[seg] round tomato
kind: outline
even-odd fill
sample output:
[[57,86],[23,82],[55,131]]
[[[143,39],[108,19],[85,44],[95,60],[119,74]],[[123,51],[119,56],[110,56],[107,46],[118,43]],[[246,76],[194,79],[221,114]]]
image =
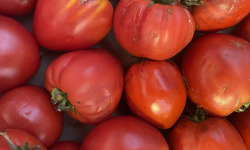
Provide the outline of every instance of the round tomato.
[[[250,1],[248,0],[202,0],[200,5],[195,5],[192,9],[192,13],[193,17],[194,17],[196,30],[201,31],[214,31],[221,30],[227,28],[228,28],[240,22],[250,11]],[[185,0],[183,1],[187,1],[189,0]]]
[[54,145],[47,149],[50,150],[80,150],[81,148],[81,144],[77,142],[73,141],[60,141],[54,144]]
[[129,106],[134,113],[138,116],[160,128],[164,129],[169,128],[176,122],[182,113],[184,109],[186,102],[187,94],[185,84],[180,71],[178,67],[174,63],[166,61],[146,60],[138,64],[135,64],[129,68],[125,78],[125,95]]
[[20,16],[26,14],[30,12],[35,8],[37,0],[1,0],[0,3],[0,14],[4,15],[13,16]]
[[53,104],[51,102],[50,97],[46,90],[40,87],[32,85],[27,85],[25,86],[19,87],[11,90],[2,95],[0,99],[0,131],[5,129],[14,128],[26,131],[39,139],[45,146],[49,146],[56,142],[60,137],[63,127],[63,115],[61,112],[57,112],[54,108]]
[[225,119],[223,118],[211,117],[202,122],[196,123],[188,119],[182,118],[178,121],[174,127],[172,128],[168,137],[169,141],[169,145],[170,149],[177,150],[212,150],[210,149],[219,150],[247,150],[246,146],[237,130],[236,130],[232,124]]
[[119,60],[113,55],[106,50],[102,49],[89,49],[87,50],[83,50],[71,52],[65,54],[59,57],[52,62],[48,67],[46,71],[45,78],[45,85],[48,91],[50,91],[53,99],[55,103],[59,103],[58,110],[68,110],[67,113],[72,117],[80,122],[90,124],[99,122],[109,117],[116,109],[119,103],[122,94],[123,88],[124,77],[123,68]]
[[14,129],[7,129],[7,130],[0,132],[0,145],[1,149],[6,150],[19,150],[20,148],[24,150],[32,149],[41,150],[47,150],[47,148],[36,138],[30,134],[22,130]]
[[117,116],[99,124],[91,130],[89,134],[85,138],[82,144],[81,150],[169,150],[168,145],[165,139],[161,133],[157,129],[143,121],[134,117],[130,116]]
[[21,24],[13,19],[0,15],[0,84],[1,82],[0,90],[0,94],[8,90],[16,87],[28,81],[37,71],[40,65],[40,60],[39,47],[36,41],[30,32]]
[[234,29],[233,34],[246,40],[249,42],[250,42],[250,14],[247,16],[238,24],[236,26]]
[[249,70],[250,62],[250,43],[240,38],[230,35],[219,33],[215,33],[211,34],[208,34],[201,37],[196,40],[189,45],[186,50],[183,57],[182,64],[183,74],[186,79],[188,88],[188,97],[197,105],[207,110],[210,114],[220,116],[226,116],[230,114],[240,108],[245,104],[249,104],[250,100],[250,94],[249,96],[250,86],[250,68]]
[[38,0],[34,15],[33,24],[33,32],[39,43],[39,44],[48,49],[53,50],[74,50],[85,49],[90,47],[96,44],[108,33],[112,26],[113,12],[113,7],[109,0],[50,0]]
[[195,29],[195,26],[193,18],[189,11],[184,7],[180,5],[168,5],[157,3],[156,4],[156,0],[120,0],[115,10],[114,19],[113,23],[115,36],[117,40],[123,48],[131,54],[138,57],[144,57],[157,60],[162,60],[167,59],[175,55],[180,51],[190,42],[193,37]]
[[236,112],[231,115],[230,117],[231,121],[236,128],[239,132],[244,141],[247,146],[247,149],[249,150],[250,148],[250,119],[249,121],[250,115],[250,108],[246,109],[244,112],[236,113]]

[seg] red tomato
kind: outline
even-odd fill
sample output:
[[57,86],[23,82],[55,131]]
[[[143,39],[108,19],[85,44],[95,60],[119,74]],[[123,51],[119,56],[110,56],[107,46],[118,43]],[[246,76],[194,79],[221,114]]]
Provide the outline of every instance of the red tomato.
[[37,86],[29,85],[19,87],[11,90],[2,95],[0,99],[0,130],[6,130],[4,129],[14,128],[26,131],[39,139],[45,146],[49,146],[56,142],[60,137],[62,131],[63,125],[63,115],[61,112],[57,112],[54,108],[53,104],[51,102],[50,97],[46,91],[42,88]]
[[0,13],[1,15],[16,16],[20,16],[26,14],[30,12],[35,8],[37,0],[1,0],[0,3]]
[[[3,150],[12,150],[18,147],[18,146],[24,150],[27,150],[23,148],[27,142],[29,148],[33,147],[38,149],[36,150],[47,150],[47,148],[36,138],[30,134],[22,130],[14,129],[8,129],[0,133],[0,148]],[[13,146],[13,148],[10,147]]]
[[246,40],[249,42],[250,42],[250,14],[246,17],[237,25],[236,26],[233,32],[233,34]]
[[51,50],[76,50],[89,48],[99,42],[109,31],[111,29],[113,16],[113,7],[111,3],[107,0],[48,0],[38,0],[34,15],[33,26],[33,31],[39,43],[44,47]]
[[0,90],[0,94],[12,88],[14,88],[28,81],[37,71],[40,65],[39,47],[31,33],[22,25],[18,22],[13,19],[0,15],[0,84],[1,82]]
[[136,115],[151,123],[159,128],[165,129],[173,126],[180,116],[184,109],[186,102],[186,98],[187,96],[185,84],[180,71],[177,66],[173,63],[166,61],[161,61],[147,60],[138,64],[134,64],[128,71],[126,75],[125,82],[125,95],[129,106]]
[[171,57],[175,55],[185,47],[191,40],[194,34],[195,28],[193,17],[187,9],[180,5],[167,5],[156,3],[152,1],[148,0],[120,0],[115,10],[114,19],[113,23],[115,36],[122,47],[131,54],[138,57],[144,57],[157,60],[163,60]]
[[223,118],[211,117],[202,122],[198,123],[195,123],[188,119],[181,118],[177,123],[171,130],[168,139],[169,137],[169,145],[170,149],[177,150],[212,150],[210,149],[217,150],[247,150],[246,146],[238,132],[230,122]]
[[238,113],[234,113],[230,116],[231,120],[231,121],[236,128],[239,132],[244,141],[247,146],[247,149],[249,150],[250,148],[250,119],[249,121],[250,115],[250,108],[246,109],[244,112]]
[[250,97],[249,93],[250,89],[250,68],[249,70],[250,62],[250,43],[240,38],[230,35],[223,34],[217,33],[205,35],[199,38],[188,46],[184,55],[182,63],[183,73],[186,79],[188,88],[188,95],[191,100],[197,105],[207,110],[210,114],[220,116],[226,116],[230,114],[238,109],[244,104],[250,102]]
[[[114,112],[117,107],[121,97],[123,89],[123,85],[124,79],[123,70],[122,66],[120,62],[117,58],[107,51],[103,49],[89,49],[87,50],[83,50],[67,53],[59,57],[50,64],[46,71],[45,78],[45,85],[48,91],[52,92],[52,96],[55,102],[60,102],[58,109],[61,110],[72,110],[67,112],[69,115],[80,122],[90,124],[99,122],[107,118]],[[66,102],[66,105],[62,104]]]
[[143,121],[131,116],[118,116],[113,118],[112,118],[101,123],[94,127],[90,132],[85,138],[82,144],[81,150],[169,150],[168,145],[165,139],[162,135],[157,129]]
[[77,142],[73,141],[61,141],[56,143],[47,150],[80,150],[81,146],[81,144]]
[[195,22],[196,30],[201,31],[213,31],[220,30],[231,27],[232,26],[240,22],[250,11],[250,1],[248,0],[202,0],[202,5],[194,6],[192,10],[192,14],[194,18]]

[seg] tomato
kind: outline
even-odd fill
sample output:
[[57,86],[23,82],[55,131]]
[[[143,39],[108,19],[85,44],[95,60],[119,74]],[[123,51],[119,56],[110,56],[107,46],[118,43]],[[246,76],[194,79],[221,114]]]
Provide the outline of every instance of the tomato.
[[214,33],[202,36],[190,44],[187,48],[185,53],[183,57],[182,64],[183,74],[186,79],[188,88],[188,97],[197,105],[207,110],[210,114],[218,116],[226,116],[230,114],[240,108],[244,104],[250,103],[250,97],[249,93],[250,89],[250,68],[249,70],[250,62],[250,43],[240,38],[230,35],[219,33]]
[[40,65],[39,47],[36,41],[30,32],[22,25],[18,22],[13,19],[0,15],[0,84],[1,82],[0,90],[0,94],[10,89],[14,88],[23,84],[29,80],[37,71]]
[[1,0],[0,3],[0,13],[1,15],[16,16],[20,16],[26,14],[30,12],[35,8],[37,0]]
[[201,5],[195,6],[192,9],[192,14],[194,18],[195,22],[195,26],[196,30],[201,31],[216,31],[228,28],[240,22],[250,11],[250,1],[248,0],[202,0],[202,1]]
[[211,117],[202,122],[196,123],[188,119],[182,118],[178,121],[176,125],[172,128],[168,137],[169,141],[169,145],[170,149],[177,150],[212,150],[210,149],[217,150],[247,150],[245,144],[242,139],[238,132],[230,122],[223,118],[213,117]]
[[38,86],[32,85],[24,85],[26,86],[19,87],[11,90],[7,92],[0,97],[0,131],[5,129],[14,128],[18,129],[23,130],[31,134],[40,140],[45,146],[49,146],[56,142],[60,137],[63,127],[63,116],[62,112],[57,112],[54,108],[53,104],[51,102],[50,97],[46,90]]
[[[15,149],[16,150],[18,146],[20,148],[21,148],[25,150],[28,148],[25,149],[25,144],[29,144],[28,145],[29,148],[33,147],[33,149],[35,148],[38,150],[47,150],[45,146],[36,138],[30,134],[22,130],[14,129],[8,129],[0,133],[0,145],[1,149],[7,150],[11,150]],[[13,148],[10,147],[13,146]]]
[[230,116],[231,120],[231,121],[236,128],[239,132],[245,143],[247,145],[247,149],[250,149],[250,122],[249,117],[250,119],[250,108],[246,109],[244,112],[236,113],[237,112],[234,113]]
[[80,150],[81,146],[81,144],[77,142],[73,141],[60,141],[56,143],[47,150]]
[[135,64],[129,68],[125,78],[125,86],[124,90],[128,105],[131,109],[136,115],[153,124],[159,128],[164,129],[172,127],[178,119],[183,111],[186,103],[187,94],[185,84],[180,71],[178,67],[173,63],[168,61],[146,60],[138,64]]
[[34,15],[33,22],[33,32],[39,43],[41,45],[46,48],[51,50],[66,51],[84,49],[88,48],[98,43],[102,39],[104,38],[111,28],[112,24],[113,14],[113,7],[111,3],[107,0],[48,0],[38,0]]
[[169,150],[168,145],[165,139],[161,133],[157,129],[143,121],[134,117],[130,116],[116,116],[99,124],[93,128],[83,141],[82,145],[81,150]]
[[246,16],[240,23],[236,25],[234,29],[233,34],[246,40],[249,42],[250,42],[250,14]]
[[90,124],[99,122],[107,118],[114,112],[117,107],[121,97],[123,89],[124,75],[122,66],[119,60],[113,55],[106,50],[102,49],[90,49],[86,50],[82,50],[70,52],[63,55],[55,59],[48,67],[45,74],[45,85],[48,91],[50,91],[52,95],[52,99],[57,103],[59,103],[58,110],[65,110],[70,116],[79,121],[83,123]]
[[153,0],[120,0],[115,10],[113,25],[115,36],[120,45],[127,51],[131,54],[138,57],[144,57],[157,60],[162,60],[167,59],[175,55],[180,51],[190,42],[193,37],[195,29],[195,26],[193,18],[189,11],[184,7],[180,5],[166,5],[158,3]]

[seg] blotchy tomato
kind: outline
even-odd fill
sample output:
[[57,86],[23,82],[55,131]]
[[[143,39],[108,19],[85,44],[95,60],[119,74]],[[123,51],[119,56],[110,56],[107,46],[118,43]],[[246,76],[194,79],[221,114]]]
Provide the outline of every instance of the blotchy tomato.
[[0,84],[1,82],[0,90],[0,94],[10,89],[14,88],[23,84],[29,80],[37,71],[40,65],[40,60],[39,49],[38,45],[36,41],[32,35],[23,25],[11,18],[0,15]]
[[217,150],[247,150],[246,146],[238,132],[230,122],[223,118],[211,117],[202,122],[198,123],[193,122],[189,119],[181,118],[177,123],[171,130],[168,138],[169,140],[169,145],[170,149],[175,150],[212,150],[210,149]]
[[247,146],[247,149],[249,150],[250,148],[250,118],[249,120],[250,116],[250,108],[246,109],[244,112],[236,113],[237,112],[234,113],[230,116],[231,120],[231,121],[236,128],[239,132],[244,141]]
[[210,114],[220,116],[226,116],[230,114],[240,108],[244,104],[250,102],[250,68],[249,70],[250,62],[250,43],[240,38],[230,35],[218,33],[214,33],[205,35],[192,42],[187,48],[184,54],[182,64],[183,73],[186,79],[188,88],[188,97],[197,105],[207,110]]
[[130,116],[118,116],[113,118],[112,118],[101,123],[94,127],[86,137],[82,144],[81,150],[169,150],[168,145],[165,139],[162,135],[157,129],[143,121],[134,117]]
[[50,96],[46,91],[46,90],[38,86],[32,85],[24,85],[26,86],[19,87],[11,90],[7,92],[0,97],[0,132],[6,129],[13,128],[23,130],[31,134],[37,138],[46,146],[50,146],[54,143],[60,138],[63,127],[63,116],[62,112],[57,112],[54,108],[53,104],[51,103]]
[[16,16],[20,16],[26,14],[30,12],[35,8],[37,0],[1,0],[0,3],[0,13],[1,15]]
[[142,118],[160,128],[164,129],[172,127],[174,123],[178,120],[185,106],[187,96],[185,84],[180,71],[178,67],[174,63],[166,61],[146,60],[142,62],[134,65],[130,67],[126,75],[125,82],[125,95],[129,106],[136,115]]
[[107,0],[48,0],[38,0],[34,15],[33,24],[33,30],[34,34],[38,41],[40,45],[50,50],[62,50],[64,51],[84,49],[89,48],[99,42],[108,33],[112,26],[113,12],[114,11],[111,3]]
[[[15,148],[19,146],[22,148],[25,146],[25,143],[28,143],[28,147],[30,148],[33,147],[38,149],[36,150],[47,150],[47,148],[36,138],[30,134],[22,130],[14,129],[7,129],[7,130],[0,132],[0,148],[3,150],[12,150],[14,149],[10,147],[10,145],[15,147],[13,148]],[[24,150],[26,150],[25,148]]]
[[247,16],[237,25],[236,26],[234,29],[233,34],[246,40],[249,42],[250,42],[250,14]]
[[[96,123],[101,121],[105,119],[113,113],[117,107],[121,97],[123,89],[124,75],[122,66],[119,59],[106,50],[102,49],[89,49],[87,50],[83,50],[71,52],[65,54],[59,57],[52,62],[48,67],[46,71],[45,78],[45,85],[48,91],[52,92],[52,97],[56,103],[60,103],[58,107],[59,110],[71,110],[66,112],[75,119],[83,123]],[[66,102],[66,105],[62,104]]]
[[120,0],[115,10],[114,19],[113,23],[115,36],[120,45],[127,51],[131,54],[138,57],[144,57],[157,60],[164,60],[169,58],[175,55],[185,47],[191,40],[193,36],[195,29],[194,21],[192,16],[187,9],[180,5],[166,5],[157,3],[153,0]]
[[81,148],[81,144],[77,142],[73,141],[60,141],[54,144],[54,145],[47,149],[50,150],[80,150]]
[[250,1],[248,0],[202,0],[202,5],[194,6],[192,10],[192,14],[194,18],[195,22],[196,30],[201,31],[215,31],[220,30],[231,27],[232,26],[240,22],[250,11]]

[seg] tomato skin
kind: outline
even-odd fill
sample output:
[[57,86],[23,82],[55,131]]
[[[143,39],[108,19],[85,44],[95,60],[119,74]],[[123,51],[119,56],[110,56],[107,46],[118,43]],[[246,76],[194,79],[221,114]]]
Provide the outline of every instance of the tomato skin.
[[170,149],[177,150],[211,150],[211,148],[214,150],[238,150],[236,149],[243,150],[247,150],[246,146],[238,132],[230,122],[223,118],[215,117],[211,117],[202,122],[198,123],[195,123],[190,120],[183,118],[181,118],[170,132],[168,139],[169,139],[169,145]]
[[30,12],[35,8],[37,0],[1,0],[0,3],[0,13],[1,15],[14,16],[19,16],[24,15]]
[[247,147],[247,149],[250,149],[250,119],[249,121],[250,113],[250,108],[246,109],[244,112],[238,113],[233,113],[230,117],[232,123],[236,128],[240,134],[244,141]]
[[240,38],[230,35],[218,33],[204,35],[199,38],[188,46],[184,55],[182,62],[183,75],[185,76],[187,82],[188,88],[188,97],[198,106],[200,106],[208,111],[210,114],[218,116],[227,116],[241,107],[245,103],[250,102],[250,97],[249,93],[250,89],[250,72],[249,68],[250,64],[250,43]]
[[77,142],[73,141],[60,141],[54,144],[54,145],[47,149],[50,150],[80,150],[81,146],[81,144]]
[[249,43],[250,41],[250,14],[249,14],[237,25],[236,26],[233,32],[233,35],[240,37],[248,41]]
[[50,97],[46,90],[38,86],[32,85],[24,85],[26,86],[19,87],[11,90],[2,95],[0,99],[0,131],[5,129],[14,128],[26,131],[39,139],[45,146],[49,146],[56,142],[60,138],[63,127],[63,116],[62,112],[57,112],[54,108],[53,104],[51,102]]
[[50,50],[63,51],[67,51],[83,49],[89,48],[94,45],[98,43],[108,33],[112,26],[113,12],[113,7],[111,3],[107,0],[90,0],[86,1],[82,0],[60,0],[60,2],[57,0],[38,0],[34,15],[33,26],[33,30],[34,34],[38,41],[40,45]]
[[156,60],[164,60],[169,58],[175,55],[185,47],[191,40],[194,34],[195,28],[193,17],[187,9],[179,5],[166,5],[155,3],[149,7],[149,5],[154,2],[147,0],[120,0],[115,10],[113,25],[115,36],[120,45],[127,51],[131,54],[138,57],[144,57]]
[[28,81],[37,71],[40,65],[40,60],[39,47],[31,33],[22,25],[18,22],[11,18],[0,15],[0,82],[1,84],[0,89],[0,93],[4,93],[6,91],[21,85]]
[[83,50],[71,52],[65,54],[59,57],[50,64],[46,71],[45,76],[45,85],[48,91],[52,91],[53,88],[58,88],[65,93],[67,93],[68,98],[70,102],[75,108],[75,115],[71,111],[67,111],[68,114],[75,119],[83,123],[90,124],[96,123],[101,121],[105,119],[113,113],[117,107],[121,97],[123,89],[124,79],[124,75],[122,66],[120,62],[116,57],[106,50],[102,49],[89,49],[87,50]]
[[137,118],[130,116],[116,116],[101,123],[94,127],[90,132],[85,138],[82,144],[81,150],[169,150],[168,145],[165,139],[162,135],[157,129],[143,121]]
[[250,11],[249,12],[250,5],[250,1],[248,0],[236,0],[238,1],[232,0],[202,0],[202,5],[200,6],[194,6],[192,12],[195,22],[196,30],[201,31],[216,31],[228,28],[240,22]]
[[153,124],[157,127],[162,129],[166,129],[172,127],[175,122],[177,121],[184,109],[186,102],[187,94],[185,84],[180,71],[174,63],[167,61],[146,60],[140,63],[135,64],[129,68],[125,78],[125,86],[124,90],[128,105],[131,109],[136,115]]
[[[4,131],[1,132],[5,132],[9,138],[12,143],[16,146],[21,146],[23,148],[24,145],[27,141],[29,145],[29,147],[36,145],[40,145],[42,148],[42,150],[47,150],[47,149],[38,139],[27,132],[22,130],[16,129],[8,129]],[[0,135],[0,145],[1,149],[8,150],[12,150],[8,144],[4,136]]]

